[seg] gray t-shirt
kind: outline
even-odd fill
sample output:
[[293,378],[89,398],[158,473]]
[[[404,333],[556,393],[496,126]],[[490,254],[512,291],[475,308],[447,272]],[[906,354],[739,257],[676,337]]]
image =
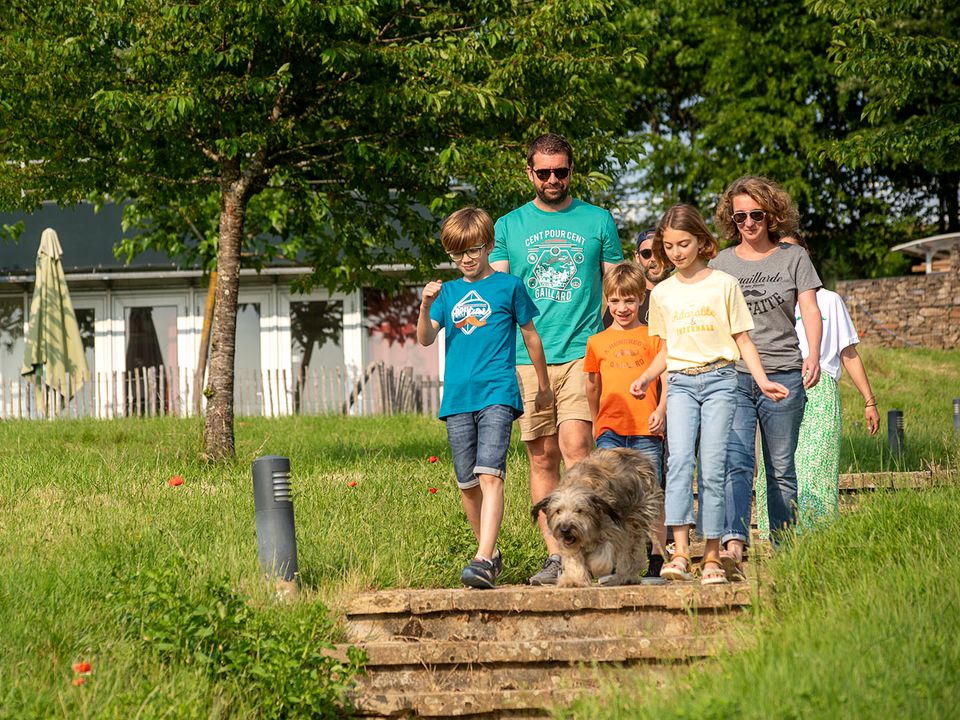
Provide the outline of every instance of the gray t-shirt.
[[[780,242],[776,251],[761,260],[744,260],[737,256],[734,247],[727,248],[709,263],[710,267],[723,271],[737,278],[756,326],[749,335],[756,346],[766,373],[800,369],[803,365],[795,328],[794,310],[799,292],[821,288],[822,283],[805,250],[797,246]],[[737,363],[738,372],[749,372],[742,360]]]

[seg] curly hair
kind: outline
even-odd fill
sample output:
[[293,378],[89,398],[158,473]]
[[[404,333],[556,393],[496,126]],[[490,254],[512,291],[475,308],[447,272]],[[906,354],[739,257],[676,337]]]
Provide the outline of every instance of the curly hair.
[[799,214],[789,194],[773,181],[761,176],[744,175],[729,185],[722,195],[715,212],[715,224],[724,238],[739,241],[740,237],[739,229],[733,219],[733,198],[738,195],[749,195],[766,213],[767,230],[771,241],[776,244],[781,237],[797,235],[799,224]]
[[667,258],[663,245],[663,235],[666,229],[671,229],[689,233],[697,239],[699,247],[698,255],[705,260],[709,260],[717,256],[719,248],[718,242],[707,226],[699,211],[692,206],[685,204],[676,204],[668,209],[659,221],[654,234],[652,244],[653,253],[659,264],[663,267],[673,267],[673,263]]
[[551,133],[547,133],[536,138],[529,144],[527,152],[527,160],[528,166],[533,167],[533,158],[534,154],[539,153],[546,155],[565,154],[568,160],[568,164],[572,167],[573,163],[573,154],[572,147],[568,141],[563,137],[557,134]]

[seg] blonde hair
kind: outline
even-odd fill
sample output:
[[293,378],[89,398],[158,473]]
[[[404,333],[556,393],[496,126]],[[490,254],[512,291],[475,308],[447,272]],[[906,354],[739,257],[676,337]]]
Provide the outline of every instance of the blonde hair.
[[799,214],[789,194],[773,181],[767,178],[759,176],[745,175],[734,181],[724,192],[718,204],[715,215],[715,223],[724,239],[739,240],[740,236],[739,229],[733,219],[733,198],[739,195],[748,195],[765,211],[768,233],[772,242],[777,243],[781,237],[798,235]]
[[491,218],[487,212],[481,209],[473,207],[465,207],[450,214],[444,221],[441,227],[440,236],[441,243],[447,252],[462,252],[472,247],[482,245],[487,248],[493,247],[494,239],[494,226]]
[[635,296],[642,302],[646,293],[646,286],[645,279],[639,267],[634,263],[626,261],[619,264],[603,275],[602,286],[603,296],[607,298],[618,292],[623,294]]
[[655,257],[660,265],[664,267],[672,267],[673,263],[669,261],[663,247],[663,235],[666,229],[671,229],[689,233],[698,240],[698,256],[705,260],[710,260],[718,255],[719,245],[716,239],[707,226],[699,211],[692,206],[685,204],[676,204],[667,210],[660,220],[653,237],[652,248]]

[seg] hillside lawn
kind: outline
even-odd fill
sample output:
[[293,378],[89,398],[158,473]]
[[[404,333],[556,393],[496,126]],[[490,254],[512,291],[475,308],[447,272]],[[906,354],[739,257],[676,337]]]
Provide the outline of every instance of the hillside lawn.
[[[201,421],[171,419],[0,423],[0,644],[0,718],[318,717],[334,714],[357,663],[334,667],[320,652],[324,643],[343,640],[334,611],[344,594],[380,587],[456,587],[460,568],[475,548],[460,507],[442,423],[432,417],[368,417],[239,418],[236,463],[210,466],[199,461]],[[950,635],[958,624],[960,562],[954,548],[960,529],[960,493],[950,488],[880,495],[822,533],[807,534],[770,566],[775,585],[766,589],[748,632],[759,639],[750,651],[725,660],[710,677],[678,678],[678,693],[657,694],[661,714],[720,718],[720,710],[758,718],[773,706],[785,717],[875,716],[889,713],[933,717],[957,694],[958,647]],[[951,399],[960,396],[960,352],[866,349],[862,351],[881,408],[882,432],[871,439],[862,428],[862,402],[845,379],[843,472],[957,468],[960,451],[952,432]],[[299,602],[279,605],[258,570],[250,465],[266,453],[290,457],[303,591]],[[505,560],[503,583],[523,583],[542,561],[542,548],[529,515],[525,452],[514,434],[508,463],[507,508],[500,544]],[[577,717],[641,713],[630,689],[613,688],[595,704],[583,707]],[[894,459],[886,449],[886,410],[895,407],[905,412],[906,453]],[[860,713],[860,698],[872,698],[879,710]],[[90,674],[74,672],[72,664],[89,661]],[[922,689],[926,704],[907,705]],[[167,484],[174,474],[185,478],[180,487]],[[697,690],[691,699],[681,689],[692,683]]]

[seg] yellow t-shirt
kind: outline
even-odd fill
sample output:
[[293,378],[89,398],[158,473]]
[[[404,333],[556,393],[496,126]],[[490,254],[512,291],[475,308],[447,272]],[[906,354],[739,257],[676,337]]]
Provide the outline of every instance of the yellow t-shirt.
[[674,275],[658,284],[651,293],[649,319],[649,332],[666,340],[666,358],[668,371],[675,371],[703,365],[722,360],[737,361],[740,357],[739,349],[732,335],[755,328],[753,321],[737,279],[719,270],[713,270],[708,276],[693,284],[684,284]]

